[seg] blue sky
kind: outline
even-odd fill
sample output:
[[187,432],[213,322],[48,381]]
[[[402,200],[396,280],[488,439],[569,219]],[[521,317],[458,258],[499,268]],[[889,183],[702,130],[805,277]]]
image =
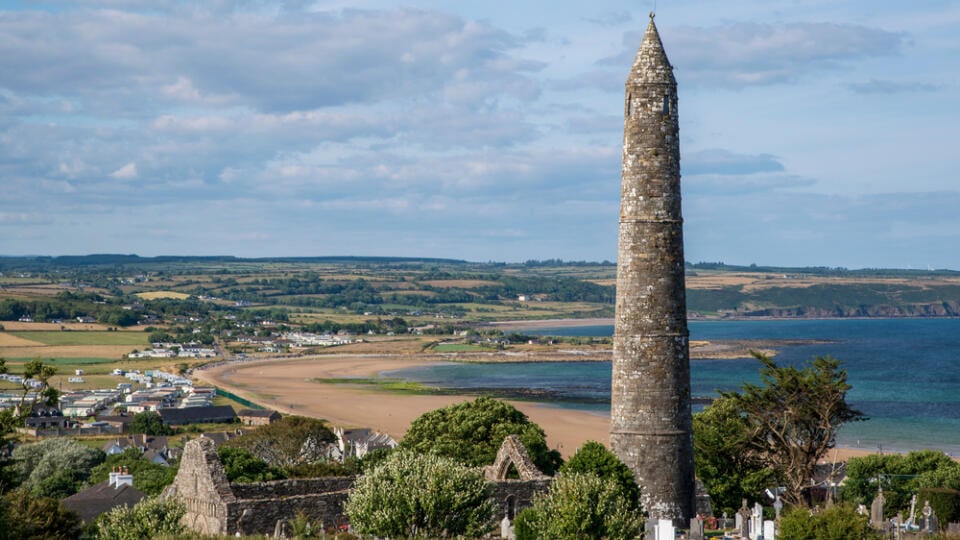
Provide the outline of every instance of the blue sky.
[[[0,253],[9,255],[111,253],[270,256],[375,255],[447,257],[481,261],[521,261],[529,259],[615,260],[624,83],[653,1],[565,0],[250,2],[239,1],[67,0],[0,3]],[[954,1],[658,0],[656,21],[679,82],[686,259],[751,264],[960,269],[960,4]]]

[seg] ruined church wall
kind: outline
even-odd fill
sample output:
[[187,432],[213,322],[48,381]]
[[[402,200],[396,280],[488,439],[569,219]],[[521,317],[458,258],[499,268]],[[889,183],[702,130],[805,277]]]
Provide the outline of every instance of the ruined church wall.
[[324,527],[336,526],[347,521],[344,508],[349,492],[344,490],[333,492],[283,496],[279,498],[267,498],[252,500],[240,500],[230,506],[227,519],[226,534],[234,534],[238,532],[244,535],[263,534],[272,535],[275,531],[278,522],[283,522],[286,530],[290,530],[290,521],[302,513],[311,523],[318,524],[322,523]]
[[245,483],[241,484],[235,483],[230,486],[235,497],[240,500],[272,499],[348,490],[352,487],[355,481],[355,477],[331,477],[283,480],[254,483]]
[[552,478],[533,480],[506,480],[489,483],[490,495],[497,505],[498,511],[495,517],[501,520],[503,516],[509,516],[512,520],[519,511],[531,506],[534,495],[547,491],[552,483]]

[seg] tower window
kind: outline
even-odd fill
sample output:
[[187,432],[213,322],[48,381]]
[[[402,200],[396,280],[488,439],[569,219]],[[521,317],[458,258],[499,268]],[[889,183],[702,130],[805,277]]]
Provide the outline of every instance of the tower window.
[[627,99],[627,115],[629,116],[633,116],[633,105],[632,96],[628,96]]
[[663,104],[662,109],[663,113],[665,116],[670,115],[670,102],[669,95],[665,94],[663,97]]

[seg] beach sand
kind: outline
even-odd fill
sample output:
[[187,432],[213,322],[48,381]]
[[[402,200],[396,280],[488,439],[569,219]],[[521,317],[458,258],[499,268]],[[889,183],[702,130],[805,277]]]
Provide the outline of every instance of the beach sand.
[[[443,361],[443,357],[423,355],[323,355],[296,359],[274,359],[226,364],[193,373],[196,378],[208,384],[213,384],[280,412],[322,418],[334,425],[346,427],[368,427],[388,434],[398,440],[403,436],[410,423],[423,413],[452,404],[472,400],[474,396],[442,396],[398,394],[347,385],[315,382],[310,379],[376,376],[385,372]],[[609,446],[609,419],[607,415],[553,407],[527,402],[509,401],[545,430],[549,447],[558,449],[566,459],[587,441],[594,440]],[[838,461],[872,453],[863,449],[838,448],[831,451],[827,459]]]

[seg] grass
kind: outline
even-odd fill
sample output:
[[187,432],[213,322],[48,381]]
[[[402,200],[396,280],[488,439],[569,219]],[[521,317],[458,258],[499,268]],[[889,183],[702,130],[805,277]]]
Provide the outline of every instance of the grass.
[[12,331],[11,335],[51,346],[78,345],[149,345],[148,334],[144,332],[118,332],[96,331]]
[[[45,364],[51,364],[59,367],[61,366],[76,365],[81,366],[86,365],[110,363],[116,362],[116,359],[102,358],[97,358],[93,357],[89,358],[52,358],[40,357],[41,361]],[[35,359],[33,358],[8,358],[8,363],[25,363]]]
[[372,377],[344,377],[342,378],[313,378],[309,381],[324,384],[331,384],[354,385],[397,394],[412,395],[439,395],[445,393],[439,388],[426,386],[421,383],[396,379]]
[[440,344],[432,349],[436,352],[473,352],[491,350],[486,348],[479,345],[467,344]]

